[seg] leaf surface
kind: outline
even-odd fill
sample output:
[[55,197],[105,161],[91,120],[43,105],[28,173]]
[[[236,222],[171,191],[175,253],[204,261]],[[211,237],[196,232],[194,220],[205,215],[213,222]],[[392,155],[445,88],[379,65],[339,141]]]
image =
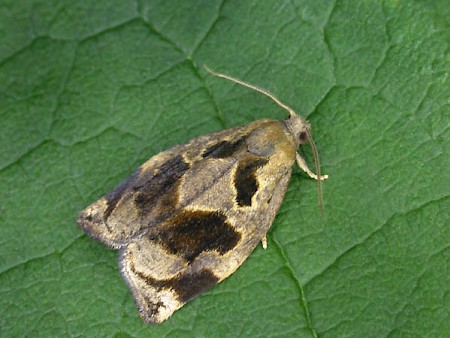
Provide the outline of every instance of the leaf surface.
[[[449,13],[443,1],[257,1],[116,1],[76,2],[6,0],[0,6],[0,331],[2,336],[233,337],[449,336],[450,271],[449,78]],[[331,178],[323,184],[326,217],[320,215],[315,184],[296,168],[284,202],[268,237],[268,250],[257,249],[233,276],[176,312],[170,320],[156,327],[143,324],[117,266],[117,253],[90,239],[74,224],[79,211],[106,193],[152,155],[196,136],[247,123],[259,118],[283,118],[286,114],[263,96],[209,75],[202,69],[203,64],[267,89],[311,121],[324,172]],[[311,151],[302,148],[307,160],[312,163]]]

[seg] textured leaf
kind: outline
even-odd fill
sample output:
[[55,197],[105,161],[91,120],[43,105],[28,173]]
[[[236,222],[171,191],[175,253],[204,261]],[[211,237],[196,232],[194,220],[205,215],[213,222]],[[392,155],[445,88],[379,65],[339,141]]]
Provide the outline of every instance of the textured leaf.
[[[450,247],[449,60],[448,5],[443,1],[195,1],[4,1],[0,5],[0,331],[2,336],[167,336],[224,337],[228,336],[279,337],[450,336]],[[267,252],[259,247],[233,276],[175,313],[171,319],[160,326],[144,325],[117,268],[117,253],[88,238],[74,223],[78,212],[110,190],[149,157],[170,146],[199,135],[250,122],[261,117],[283,118],[286,114],[265,97],[209,75],[201,68],[204,63],[272,91],[312,123],[324,173],[331,175],[324,187],[326,217],[321,217],[316,200],[316,185],[296,169],[283,205],[270,232]],[[304,149],[307,158],[312,162],[309,149]]]

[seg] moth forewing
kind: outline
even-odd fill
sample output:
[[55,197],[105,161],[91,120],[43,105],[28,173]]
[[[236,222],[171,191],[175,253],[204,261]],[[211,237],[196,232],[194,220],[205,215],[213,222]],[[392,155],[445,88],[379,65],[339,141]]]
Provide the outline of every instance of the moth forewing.
[[310,128],[308,123],[267,91],[228,76],[208,70],[216,76],[223,77],[258,91],[271,98],[291,114],[285,121],[265,119],[255,121],[247,125],[199,137],[156,155],[139,167],[137,171],[108,194],[81,212],[77,222],[91,237],[115,248],[120,248],[120,265],[123,276],[132,292],[142,318],[148,323],[159,323],[169,318],[174,312],[196,296],[229,276],[237,269],[260,242],[267,246],[266,235],[283,200],[295,161],[311,178],[324,179],[328,177],[313,174],[308,168],[305,161],[297,152],[299,145],[309,141],[316,155],[315,148],[309,133]]

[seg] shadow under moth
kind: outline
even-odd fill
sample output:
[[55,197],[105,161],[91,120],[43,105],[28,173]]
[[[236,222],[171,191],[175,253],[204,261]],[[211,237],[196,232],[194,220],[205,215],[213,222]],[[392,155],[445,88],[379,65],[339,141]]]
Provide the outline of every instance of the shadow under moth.
[[[267,91],[224,74],[217,73],[205,67],[212,74],[250,88],[267,96],[290,113],[285,120],[260,119],[246,125],[198,137],[153,156],[108,194],[82,211],[76,221],[88,235],[112,248],[120,249],[119,263],[122,274],[133,295],[142,318],[148,323],[162,323],[187,302],[231,275],[241,265],[260,242],[265,250],[267,246],[266,235],[283,200],[291,174],[294,162],[312,178],[317,180],[319,204],[322,208],[320,180],[327,179],[326,175],[320,175],[320,167],[316,148],[310,134],[310,124]],[[317,175],[309,170],[304,159],[297,152],[299,146],[308,142],[312,148]]]

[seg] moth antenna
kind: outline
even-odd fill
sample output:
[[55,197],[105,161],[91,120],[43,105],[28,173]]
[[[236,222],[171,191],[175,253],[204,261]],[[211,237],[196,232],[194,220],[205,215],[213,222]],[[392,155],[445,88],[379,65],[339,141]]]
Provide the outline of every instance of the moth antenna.
[[[256,91],[268,97],[274,101],[278,105],[287,111],[288,111],[291,116],[297,116],[294,110],[288,106],[284,104],[276,97],[268,91],[261,88],[238,79],[233,77],[226,74],[216,72],[211,69],[208,66],[204,65],[202,66],[211,74],[215,76],[229,80],[243,86],[247,87]],[[322,191],[320,165],[317,149],[308,129],[310,128],[306,128],[307,138],[312,150],[315,166],[317,178],[318,202],[320,210],[322,215],[324,215],[323,198]]]
[[236,83],[254,90],[270,98],[271,99],[278,105],[287,111],[288,111],[291,116],[296,115],[295,111],[291,108],[288,106],[284,104],[276,97],[268,91],[266,90],[238,79],[228,75],[221,73],[216,72],[211,69],[208,66],[204,65],[202,66],[210,73],[215,76],[229,80]]

